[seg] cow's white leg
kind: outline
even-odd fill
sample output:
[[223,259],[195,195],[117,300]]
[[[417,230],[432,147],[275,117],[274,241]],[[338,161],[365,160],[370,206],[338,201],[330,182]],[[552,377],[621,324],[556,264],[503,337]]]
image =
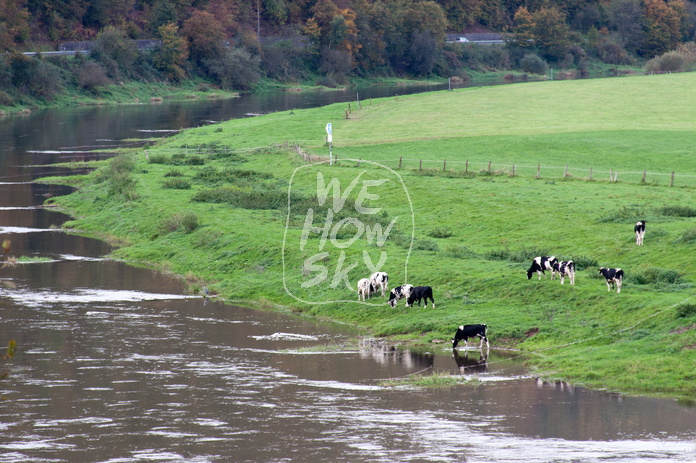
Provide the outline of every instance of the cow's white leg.
[[609,293],[611,290],[611,288],[610,283],[611,282],[607,281],[607,286]]
[[616,282],[617,286],[617,293],[620,293],[621,289],[622,280],[620,279],[619,278]]
[[560,275],[560,280],[562,286],[564,283],[564,281],[565,275],[563,274]]

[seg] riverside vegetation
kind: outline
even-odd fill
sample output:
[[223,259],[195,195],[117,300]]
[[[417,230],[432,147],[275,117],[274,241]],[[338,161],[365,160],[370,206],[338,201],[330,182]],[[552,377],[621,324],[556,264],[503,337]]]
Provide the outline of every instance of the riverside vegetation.
[[[50,199],[76,218],[64,225],[68,231],[102,237],[120,245],[113,254],[116,258],[185,276],[194,294],[204,287],[225,300],[354,324],[370,334],[406,344],[448,349],[447,343],[460,324],[487,323],[492,347],[518,348],[538,374],[591,387],[631,393],[696,399],[696,301],[694,297],[696,229],[694,186],[660,180],[610,182],[600,178],[522,175],[476,169],[463,173],[463,161],[555,165],[594,167],[598,171],[696,172],[696,118],[694,73],[580,81],[562,81],[463,89],[364,102],[346,116],[346,103],[314,109],[286,111],[193,129],[150,146],[100,163],[94,174],[69,179],[80,188],[69,196]],[[412,199],[415,225],[408,283],[433,286],[437,308],[405,308],[402,301],[393,309],[377,295],[371,301],[383,301],[379,306],[358,305],[356,293],[322,284],[309,289],[315,299],[355,299],[356,303],[302,304],[284,292],[282,250],[288,203],[288,184],[295,169],[307,163],[284,143],[297,143],[314,158],[328,155],[324,126],[333,123],[333,152],[340,159],[330,172],[345,186],[363,170],[366,178],[378,178],[378,169],[347,158],[379,161],[397,170]],[[527,280],[525,273],[533,256],[552,255],[577,262],[576,286],[546,278]],[[410,232],[396,228],[383,246],[390,260],[404,258],[410,245]],[[597,267],[621,267],[627,273],[622,293],[608,292]],[[303,254],[294,250],[285,254],[286,277],[296,284],[314,276],[302,271]],[[379,203],[386,218],[411,214],[401,197],[383,195]],[[311,198],[312,182],[296,179],[293,202]],[[644,247],[636,247],[632,227],[639,218],[648,221]],[[304,217],[291,217],[289,235],[299,237]],[[419,166],[417,159],[437,161],[438,169]],[[402,283],[392,276],[389,287]],[[350,274],[353,282],[366,275]]]

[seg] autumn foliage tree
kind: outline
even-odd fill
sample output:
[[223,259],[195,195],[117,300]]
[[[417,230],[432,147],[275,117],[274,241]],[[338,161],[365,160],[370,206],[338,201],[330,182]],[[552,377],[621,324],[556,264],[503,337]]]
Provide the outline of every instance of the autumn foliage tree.
[[188,55],[188,43],[178,33],[178,27],[173,23],[159,27],[159,34],[162,39],[162,46],[153,54],[153,64],[171,80],[177,82],[183,80],[185,76],[184,66]]
[[662,0],[646,0],[644,4],[644,27],[645,35],[642,49],[642,53],[646,56],[651,57],[662,54],[676,47],[681,38],[681,25],[686,15],[686,9],[683,0],[672,0],[668,3]]

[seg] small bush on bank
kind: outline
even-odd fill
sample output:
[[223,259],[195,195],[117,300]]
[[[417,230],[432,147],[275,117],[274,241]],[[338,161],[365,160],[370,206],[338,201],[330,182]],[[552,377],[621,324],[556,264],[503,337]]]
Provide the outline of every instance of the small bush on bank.
[[131,200],[136,198],[135,188],[136,182],[131,174],[135,167],[135,160],[130,156],[120,155],[115,157],[109,162],[108,166],[99,170],[94,178],[96,183],[108,182],[108,196],[114,196],[121,195],[127,200]]
[[87,90],[94,92],[98,91],[102,87],[106,87],[112,83],[107,76],[106,69],[98,63],[89,59],[82,66],[78,74],[78,81],[81,87]]
[[183,228],[186,233],[190,233],[199,227],[198,216],[194,213],[189,211],[183,214],[177,213],[171,215],[163,220],[161,227],[162,232],[169,233],[177,231]]
[[684,217],[690,218],[691,217],[696,217],[696,208],[688,206],[672,205],[674,206],[664,206],[655,208],[655,213],[661,215],[665,216]]
[[650,73],[655,72],[677,72],[686,69],[686,59],[679,51],[671,51],[652,59],[646,64],[646,72]]
[[529,73],[543,75],[548,72],[548,65],[546,61],[542,58],[537,55],[533,54],[527,54],[520,62],[520,67],[524,72]]

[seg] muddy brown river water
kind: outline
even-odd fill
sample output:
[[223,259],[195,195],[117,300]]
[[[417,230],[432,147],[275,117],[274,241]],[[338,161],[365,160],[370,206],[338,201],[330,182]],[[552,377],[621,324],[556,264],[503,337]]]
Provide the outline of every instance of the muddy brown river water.
[[[423,354],[387,349],[367,340],[359,347],[331,353],[311,347],[340,344],[359,333],[348,327],[235,306],[185,294],[181,281],[108,259],[109,246],[101,241],[64,234],[59,227],[68,217],[40,206],[47,197],[68,193],[70,188],[31,183],[34,179],[66,171],[50,165],[74,157],[90,158],[92,149],[162,132],[259,112],[319,105],[355,97],[341,93],[244,98],[237,100],[108,108],[78,108],[0,119],[0,240],[11,239],[13,255],[31,257],[32,261],[0,270],[0,344],[16,339],[19,352],[9,364],[10,376],[0,383],[0,463],[9,462],[416,462],[696,462],[696,408],[671,400],[627,397],[534,380],[512,354],[492,349],[487,357],[477,349],[455,355],[443,344]],[[478,379],[477,385],[432,389],[380,386],[379,380],[421,372],[448,372]],[[364,98],[382,95],[364,90]],[[385,96],[396,90],[381,89]]]

